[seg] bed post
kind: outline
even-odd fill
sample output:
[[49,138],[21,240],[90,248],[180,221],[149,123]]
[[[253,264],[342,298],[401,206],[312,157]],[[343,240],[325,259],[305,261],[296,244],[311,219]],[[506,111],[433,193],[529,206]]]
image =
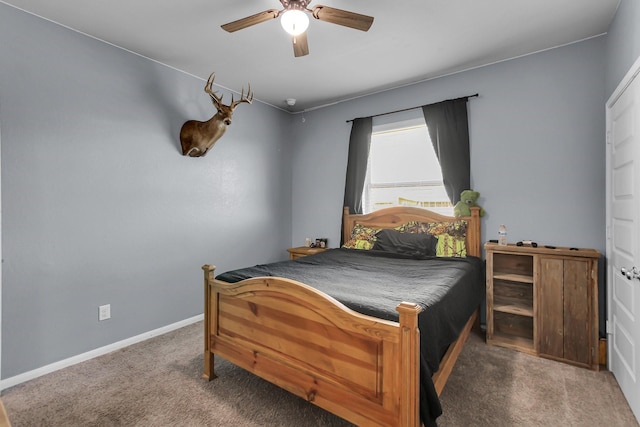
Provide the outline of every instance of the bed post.
[[210,283],[214,278],[214,272],[216,267],[213,265],[205,265],[201,268],[204,270],[204,365],[203,378],[210,380],[216,378],[214,371],[214,355],[211,351],[211,327],[212,323],[211,314],[211,288]]
[[399,314],[400,338],[401,342],[400,349],[401,353],[400,358],[400,373],[398,382],[400,402],[399,426],[416,427],[420,426],[419,406],[420,386],[420,360],[419,356],[420,352],[420,333],[418,327],[418,315],[423,309],[417,304],[402,302],[396,308]]
[[468,245],[468,249],[469,255],[478,257],[482,258],[481,226],[480,207],[471,207],[471,217],[470,225],[472,228],[472,230],[467,230]]
[[348,241],[351,237],[351,233],[353,226],[354,225],[349,223],[350,209],[348,206],[343,207],[342,231],[342,243],[344,243]]

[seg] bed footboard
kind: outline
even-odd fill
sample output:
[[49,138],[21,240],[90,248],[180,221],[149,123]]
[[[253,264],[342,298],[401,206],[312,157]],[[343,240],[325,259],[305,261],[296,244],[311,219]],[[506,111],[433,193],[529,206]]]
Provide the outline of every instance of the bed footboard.
[[210,380],[215,378],[214,361],[215,354],[357,425],[400,426],[416,427],[420,425],[419,414],[419,343],[418,316],[421,309],[417,304],[404,303],[398,304],[399,322],[392,322],[354,312],[333,298],[302,283],[287,279],[271,277],[254,278],[231,284],[214,279],[215,266],[205,265],[205,332],[204,377]]

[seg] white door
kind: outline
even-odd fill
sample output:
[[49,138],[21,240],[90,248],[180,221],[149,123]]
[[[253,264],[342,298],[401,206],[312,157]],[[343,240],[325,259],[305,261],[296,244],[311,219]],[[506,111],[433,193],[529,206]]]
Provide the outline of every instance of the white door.
[[640,223],[640,57],[607,103],[607,243],[608,269],[607,273],[608,325],[607,329],[609,334],[608,358],[609,368],[615,376],[637,419],[640,419]]

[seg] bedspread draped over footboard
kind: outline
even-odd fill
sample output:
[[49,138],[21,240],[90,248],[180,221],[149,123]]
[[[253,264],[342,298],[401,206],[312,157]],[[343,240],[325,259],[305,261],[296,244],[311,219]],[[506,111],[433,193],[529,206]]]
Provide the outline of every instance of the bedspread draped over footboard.
[[307,285],[293,280],[274,277],[263,277],[248,279],[233,284],[214,279],[215,266],[205,265],[205,361],[204,378],[214,379],[214,353],[243,368],[325,409],[358,425],[401,426],[419,426],[419,391],[420,339],[418,325],[418,315],[422,309],[418,304],[400,303],[396,308],[399,318],[398,323],[357,313],[331,297]]

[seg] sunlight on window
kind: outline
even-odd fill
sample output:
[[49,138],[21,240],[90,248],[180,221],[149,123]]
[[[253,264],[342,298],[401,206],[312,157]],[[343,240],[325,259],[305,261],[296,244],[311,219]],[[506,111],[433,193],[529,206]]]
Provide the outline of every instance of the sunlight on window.
[[420,125],[376,132],[372,133],[370,152],[363,197],[363,208],[366,213],[387,207],[401,205],[423,207],[447,215],[453,215],[453,208],[444,188],[441,169],[436,155],[430,140],[427,125]]

